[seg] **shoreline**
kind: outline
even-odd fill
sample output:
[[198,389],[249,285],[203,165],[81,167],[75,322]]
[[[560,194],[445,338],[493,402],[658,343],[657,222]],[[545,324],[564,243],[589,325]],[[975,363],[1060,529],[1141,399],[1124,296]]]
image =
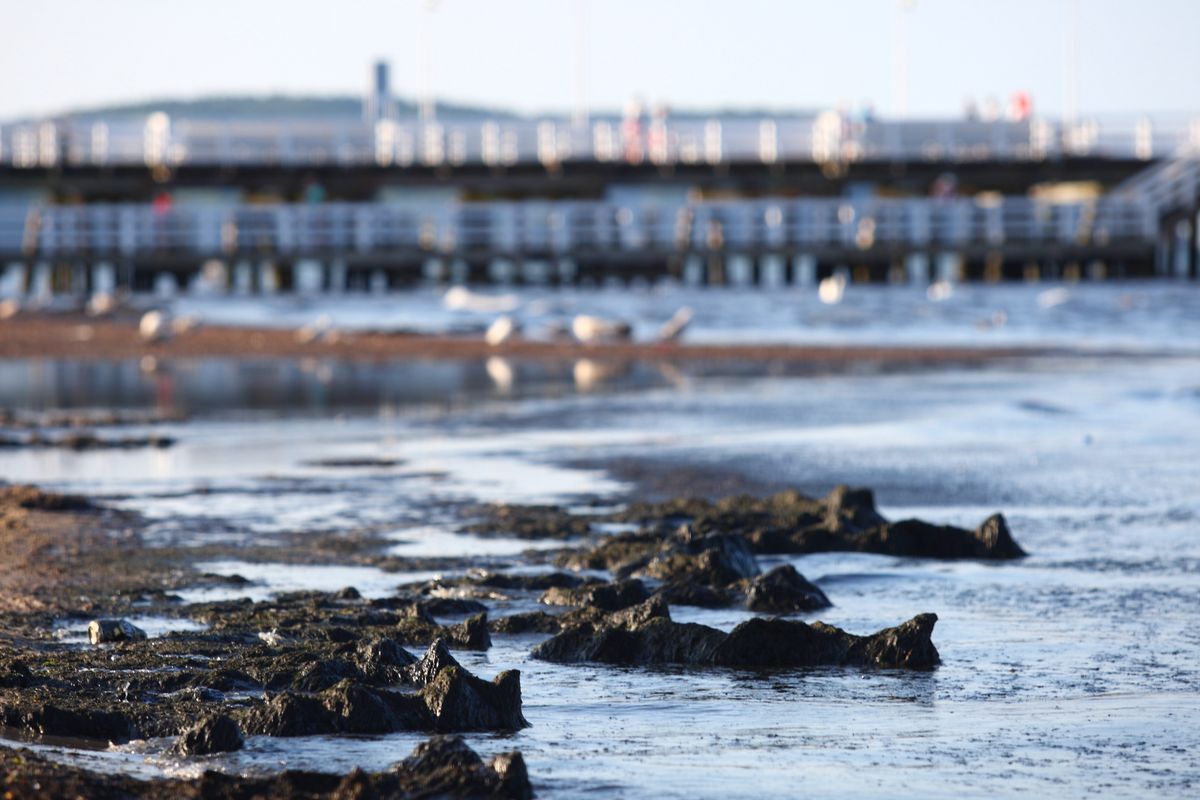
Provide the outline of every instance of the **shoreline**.
[[662,362],[770,362],[834,367],[847,364],[870,364],[901,367],[967,366],[1004,360],[1046,356],[1068,356],[1080,352],[1068,348],[1020,346],[995,347],[880,345],[704,344],[625,342],[589,344],[518,339],[493,347],[477,336],[345,331],[314,341],[300,341],[295,329],[204,325],[161,342],[148,343],[139,336],[136,320],[96,320],[80,314],[60,315],[38,314],[0,321],[0,360],[41,358],[91,360],[137,359],[147,355],[157,358],[333,358],[346,361],[429,360],[482,360],[494,356],[546,362],[580,360]]

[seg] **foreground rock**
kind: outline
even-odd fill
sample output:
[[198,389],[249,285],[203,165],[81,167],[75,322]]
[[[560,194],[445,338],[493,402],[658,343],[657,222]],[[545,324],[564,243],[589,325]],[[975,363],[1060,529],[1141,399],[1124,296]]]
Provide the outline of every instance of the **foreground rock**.
[[[718,607],[730,605],[741,599],[749,608],[777,613],[796,613],[824,608],[831,605],[824,593],[789,565],[780,566],[764,576],[748,541],[743,536],[701,532],[686,522],[667,536],[647,530],[610,537],[591,550],[567,554],[561,561],[572,568],[609,569],[618,577],[635,576],[655,582],[657,593],[673,604]],[[584,605],[610,611],[644,601],[648,594],[637,595],[629,585],[642,589],[642,582],[634,578],[610,584],[551,589],[542,596],[542,602],[564,605]]]
[[242,749],[245,741],[236,722],[230,717],[224,714],[217,714],[201,720],[182,734],[174,747],[175,752],[185,756],[206,755],[223,752],[230,752]]
[[822,590],[807,580],[790,565],[782,565],[750,581],[746,596],[746,607],[754,611],[780,614],[816,610],[829,607],[831,603]]
[[921,614],[898,626],[861,637],[819,622],[810,625],[800,621],[756,618],[740,624],[730,634],[699,624],[674,622],[660,597],[609,616],[598,622],[578,622],[537,646],[533,651],[534,658],[564,663],[589,661],[614,664],[676,664],[756,668],[846,666],[929,670],[939,663],[939,655],[930,638],[937,619],[935,614]]
[[147,639],[147,635],[144,631],[126,620],[101,619],[91,621],[88,626],[88,635],[90,643],[94,645],[119,641],[135,641]]
[[353,798],[470,798],[486,797],[525,800],[534,796],[523,757],[516,751],[501,753],[486,763],[458,736],[435,736],[417,746],[408,757],[388,770],[372,774],[359,769],[345,775],[290,770],[269,777],[248,777],[208,771],[196,778],[139,780],[123,775],[100,773],[50,761],[31,750],[0,747],[0,776],[8,796],[28,800],[50,800],[59,798],[153,800],[188,798],[287,800],[349,800]]
[[[839,486],[823,499],[813,499],[791,490],[765,498],[734,496],[715,502],[683,498],[655,504],[637,503],[605,520],[639,524],[640,530],[609,537],[592,550],[565,555],[559,562],[573,568],[608,569],[623,577],[649,569],[663,571],[663,565],[650,567],[651,560],[663,559],[664,551],[689,552],[671,539],[679,539],[684,529],[695,544],[723,536],[741,540],[756,554],[801,554],[838,551],[867,552],[898,556],[949,559],[1016,559],[1026,554],[1014,540],[1003,516],[995,513],[974,530],[910,520],[888,522],[876,509],[872,491]],[[706,565],[696,563],[692,571],[703,575]],[[736,561],[713,565],[714,569],[736,566]],[[718,560],[721,553],[707,557]]]
[[[234,740],[227,727],[215,727],[215,719],[197,731],[195,722],[225,715],[245,734],[283,736],[389,733],[399,731],[512,731],[528,725],[522,714],[519,671],[505,671],[489,682],[467,672],[449,652],[457,644],[437,637],[420,660],[403,647],[397,636],[396,618],[407,619],[406,611],[379,608],[341,593],[259,603],[234,603],[224,619],[224,630],[180,633],[148,640],[129,640],[114,648],[80,649],[53,645],[52,656],[30,660],[0,659],[0,724],[38,735],[121,742],[139,738],[180,737],[180,750],[200,753]],[[277,642],[268,644],[253,632],[261,622],[277,623]],[[471,624],[487,635],[486,619]]]

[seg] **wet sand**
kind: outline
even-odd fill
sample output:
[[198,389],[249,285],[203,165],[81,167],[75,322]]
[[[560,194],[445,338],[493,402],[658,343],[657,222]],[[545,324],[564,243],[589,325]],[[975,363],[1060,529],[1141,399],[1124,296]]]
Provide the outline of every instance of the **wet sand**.
[[148,354],[157,357],[297,358],[316,357],[358,361],[378,361],[398,359],[471,360],[499,356],[538,361],[566,361],[584,358],[602,361],[687,362],[773,362],[835,368],[855,364],[901,367],[963,366],[1056,353],[1047,348],[1007,347],[822,346],[619,342],[588,344],[566,341],[514,340],[494,347],[479,337],[373,332],[340,332],[312,342],[300,342],[295,331],[287,329],[203,326],[161,342],[149,343],[140,338],[135,319],[97,320],[81,315],[33,314],[0,321],[0,359],[45,358],[92,360],[139,358]]

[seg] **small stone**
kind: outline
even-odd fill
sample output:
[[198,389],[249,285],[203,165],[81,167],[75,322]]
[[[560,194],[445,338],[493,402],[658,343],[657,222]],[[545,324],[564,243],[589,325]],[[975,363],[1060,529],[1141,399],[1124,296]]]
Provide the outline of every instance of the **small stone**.
[[147,633],[126,620],[101,619],[90,621],[88,628],[89,641],[94,645],[118,641],[146,640]]

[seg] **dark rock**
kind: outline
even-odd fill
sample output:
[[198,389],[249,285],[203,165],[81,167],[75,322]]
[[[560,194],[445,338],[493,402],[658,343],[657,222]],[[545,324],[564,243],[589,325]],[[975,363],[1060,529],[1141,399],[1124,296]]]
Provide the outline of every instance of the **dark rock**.
[[29,669],[23,662],[13,659],[0,660],[0,688],[25,688],[34,684],[35,678]]
[[493,588],[541,591],[552,588],[574,588],[588,581],[575,574],[560,572],[526,575],[490,572],[479,576],[471,576],[467,578],[474,584]]
[[264,685],[268,689],[290,688],[301,691],[311,692],[324,690],[344,680],[359,678],[360,672],[356,666],[341,658],[322,658],[310,661],[302,666],[296,671],[286,667],[277,673],[267,676]]
[[975,552],[981,553],[980,558],[1011,559],[1026,557],[1026,552],[1014,541],[1003,514],[997,513],[987,518],[973,533],[973,538],[979,542],[980,549]]
[[186,731],[180,736],[174,748],[179,754],[187,756],[203,755],[240,750],[244,745],[244,739],[235,721],[227,715],[219,714],[204,718]]
[[416,602],[422,611],[433,617],[466,614],[476,614],[486,612],[488,607],[483,603],[473,599],[453,597],[437,597],[433,598],[423,599]]
[[364,677],[373,682],[383,684],[397,683],[405,679],[407,667],[416,663],[418,659],[394,640],[386,637],[379,637],[360,644],[355,653],[355,664]]
[[490,627],[493,633],[517,634],[533,632],[542,633],[557,633],[560,628],[559,617],[540,611],[520,613],[492,620]]
[[881,552],[904,556],[947,559],[1014,559],[1027,555],[1013,539],[1003,516],[995,513],[973,531],[950,526],[937,526],[917,520],[905,520],[883,526],[876,531],[874,537]]
[[589,519],[574,515],[557,506],[525,506],[501,504],[495,504],[479,510],[486,516],[483,521],[465,526],[462,531],[482,536],[502,536],[533,540],[578,538],[592,533]]
[[86,511],[95,510],[96,506],[88,499],[80,495],[62,494],[47,492],[31,485],[0,486],[0,505],[12,504],[24,509],[50,511]]
[[524,760],[519,752],[499,753],[488,766],[465,743],[460,736],[436,736],[417,746],[409,757],[396,766],[395,773],[406,777],[402,794],[425,797],[453,797],[484,796],[528,800],[533,794]]
[[225,694],[218,690],[202,686],[185,688],[179,692],[179,697],[201,703],[220,703],[225,701]]
[[432,716],[437,730],[445,731],[496,730],[515,730],[529,726],[521,711],[520,673],[516,670],[503,671],[491,682],[479,679],[456,665],[444,668],[420,692]]
[[422,719],[402,721],[393,713],[393,706],[386,701],[383,692],[373,691],[360,684],[345,681],[320,694],[323,706],[335,723],[338,732],[358,734],[380,734],[409,729],[421,725]]
[[599,569],[608,570],[614,574],[627,574],[645,565],[652,557],[664,548],[664,533],[652,530],[623,533],[607,537],[601,543],[589,550],[565,553],[559,560],[560,565],[573,569]]
[[643,602],[650,596],[643,582],[634,578],[607,584],[591,585],[571,589],[555,587],[548,589],[538,600],[543,603],[553,605],[565,605],[588,606],[607,611],[614,611]]
[[611,615],[600,621],[579,621],[534,648],[533,657],[556,662],[591,661],[616,664],[678,664],[760,668],[826,666],[899,667],[913,669],[932,669],[938,662],[938,654],[930,639],[936,616],[924,613],[897,627],[886,629],[870,636],[856,636],[829,625],[779,619],[753,619],[739,625],[730,634],[702,625],[673,622],[659,599],[660,608],[648,603],[638,614],[623,612],[626,616]]
[[125,620],[101,619],[90,621],[88,628],[89,641],[94,645],[111,642],[143,640],[147,638],[146,632]]
[[284,737],[336,734],[379,734],[399,731],[428,730],[433,727],[433,722],[423,700],[418,695],[382,690],[374,690],[352,681],[344,681],[318,694],[285,692],[274,696],[244,713],[241,718],[242,729],[250,734]]
[[444,639],[438,639],[431,643],[428,649],[419,661],[405,668],[405,679],[418,686],[424,686],[431,682],[443,668],[454,666],[460,666],[450,653]]
[[809,611],[829,607],[831,603],[821,589],[804,578],[793,566],[785,564],[753,579],[748,588],[746,603],[747,608],[754,611],[776,613],[788,613],[802,611]]
[[876,510],[873,492],[865,488],[853,488],[840,484],[831,491],[824,500],[827,526],[834,530],[860,530],[884,524],[886,520]]
[[857,636],[820,622],[809,625],[800,621],[758,618],[742,623],[733,630],[714,653],[713,663],[721,666],[752,667],[858,666],[928,670],[937,665],[940,658],[930,638],[937,616],[929,613],[919,615],[897,627],[885,629],[868,636]]
[[561,555],[559,563],[574,568],[608,569],[619,575],[645,575],[662,579],[702,581],[717,589],[722,563],[697,564],[681,557],[680,553],[697,555],[696,549],[671,542],[665,531],[682,520],[687,523],[688,537],[723,535],[744,540],[755,553],[873,552],[889,555],[940,558],[1012,559],[1026,554],[1012,537],[1000,514],[991,517],[974,531],[910,520],[890,524],[876,509],[873,493],[868,489],[839,486],[819,501],[789,490],[767,498],[732,496],[713,503],[683,498],[656,504],[633,504],[625,511],[608,517],[617,521],[633,521],[654,527],[610,538],[588,552]]
[[445,626],[438,625],[424,609],[418,605],[414,609],[412,614],[404,618],[397,624],[395,632],[406,644],[423,645],[441,637],[457,647],[475,650],[487,650],[491,645],[486,612],[475,615],[461,623]]
[[520,752],[512,751],[498,754],[490,761],[489,768],[499,777],[499,782],[494,793],[500,796],[517,800],[530,800],[533,796],[533,792],[525,762]]
[[516,752],[502,753],[486,764],[457,737],[437,737],[417,747],[407,760],[386,771],[372,774],[357,768],[345,776],[316,772],[288,770],[268,775],[242,775],[208,770],[196,777],[143,779],[121,774],[87,770],[71,764],[53,761],[28,749],[0,748],[0,772],[7,797],[46,800],[53,798],[95,798],[99,800],[159,800],[181,798],[209,798],[219,800],[380,800],[384,798],[504,798],[527,800],[533,796],[522,756]]
[[657,594],[663,597],[668,604],[700,607],[705,608],[720,608],[729,606],[733,601],[728,591],[686,581],[676,580],[666,583],[658,589]]
[[741,578],[749,578],[758,575],[761,571],[756,558],[743,537],[735,535],[715,534],[701,534],[690,526],[684,525],[676,534],[675,538],[683,552],[695,555],[712,554],[716,567],[723,572],[735,576],[729,582]]
[[566,630],[535,647],[532,653],[535,658],[558,662],[593,662],[628,665],[641,664],[703,664],[709,662],[715,649],[725,637],[724,633],[702,625],[677,623],[660,618],[636,629],[613,626],[577,626]]
[[240,717],[241,729],[252,735],[266,735],[282,737],[321,735],[335,732],[336,727],[318,696],[286,692],[272,696]]
[[491,645],[487,616],[487,612],[482,612],[471,617],[458,625],[449,627],[450,638],[451,642],[463,648],[473,650],[487,650]]
[[335,458],[315,459],[302,462],[305,466],[309,466],[333,468],[389,468],[401,465],[403,461],[396,459],[365,457],[351,458]]
[[60,797],[135,800],[162,800],[166,798],[212,798],[216,800],[319,800],[381,800],[385,798],[419,798],[483,797],[527,800],[533,796],[524,762],[519,752],[497,754],[487,765],[457,737],[438,736],[418,746],[409,758],[386,771],[371,774],[358,768],[344,776],[315,772],[289,770],[264,776],[206,771],[198,777],[141,779],[122,774],[92,771],[67,763],[56,762],[28,749],[0,748],[0,771],[8,797],[46,800]]
[[0,706],[0,724],[22,729],[39,736],[55,736],[122,743],[141,737],[139,729],[127,715],[121,712],[71,707],[49,703],[39,703],[31,707],[23,707],[17,704]]

